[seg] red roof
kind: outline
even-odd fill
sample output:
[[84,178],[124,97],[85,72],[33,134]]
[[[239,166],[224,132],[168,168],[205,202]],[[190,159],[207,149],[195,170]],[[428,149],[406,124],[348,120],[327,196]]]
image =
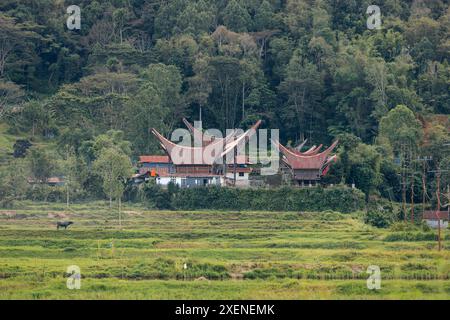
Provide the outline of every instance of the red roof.
[[273,141],[278,145],[279,151],[284,155],[283,160],[287,165],[293,169],[301,169],[305,170],[316,169],[321,169],[326,164],[329,159],[329,155],[337,145],[339,141],[336,141],[327,149],[321,153],[319,153],[312,155],[302,155],[297,152],[294,152],[285,147],[277,141]]
[[185,165],[189,164],[204,165],[212,165],[218,159],[222,157],[234,149],[240,142],[256,133],[256,129],[262,124],[260,119],[256,124],[244,133],[240,135],[235,139],[224,145],[224,141],[226,142],[228,138],[235,135],[231,134],[227,137],[223,139],[216,139],[209,144],[208,147],[211,152],[210,157],[203,157],[204,147],[191,147],[175,144],[174,142],[170,141],[163,136],[156,130],[152,127],[151,131],[159,141],[161,146],[170,157],[173,163],[177,165]]
[[439,220],[449,220],[449,212],[447,211],[425,211],[423,214],[423,219],[430,220],[438,220],[438,216],[439,218]]
[[48,177],[47,183],[62,183],[65,181],[63,180],[59,177],[50,177],[49,179]]
[[[46,181],[46,183],[64,183],[64,179],[59,177],[49,177]],[[28,177],[27,179],[28,183],[43,183],[43,181],[41,180],[37,180],[31,177]]]
[[172,178],[181,177],[183,178],[188,177],[220,177],[222,176],[217,174],[211,173],[162,173],[157,175],[159,176],[157,177],[174,177]]
[[[254,170],[252,168],[248,167],[236,167],[236,172],[250,173]],[[229,164],[227,173],[234,173],[234,169],[232,165],[230,165]]]
[[168,156],[162,155],[164,156],[158,155],[146,155],[144,156],[140,156],[139,159],[139,163],[170,163],[170,160]]

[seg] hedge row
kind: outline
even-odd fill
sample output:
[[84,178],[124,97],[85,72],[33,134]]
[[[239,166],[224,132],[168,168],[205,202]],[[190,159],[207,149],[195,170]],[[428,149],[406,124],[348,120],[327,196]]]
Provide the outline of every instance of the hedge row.
[[210,210],[255,210],[278,211],[319,211],[330,210],[348,213],[364,209],[365,203],[364,195],[361,191],[343,186],[337,186],[333,187],[325,188],[320,187],[306,188],[283,187],[275,189],[247,189],[215,187],[182,189],[172,195],[172,204],[173,208],[183,210],[212,209]]

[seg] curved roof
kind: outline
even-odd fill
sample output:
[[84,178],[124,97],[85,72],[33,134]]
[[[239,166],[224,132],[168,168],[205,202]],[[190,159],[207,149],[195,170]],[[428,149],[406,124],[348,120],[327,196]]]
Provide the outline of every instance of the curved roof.
[[293,169],[321,169],[325,164],[329,163],[329,154],[334,150],[338,143],[338,141],[336,141],[328,148],[323,152],[312,155],[307,155],[295,153],[281,144],[277,141],[273,141],[278,147],[280,152],[283,154],[284,158],[283,160]]
[[[253,127],[243,134],[231,141],[229,140],[234,137],[234,133],[222,139],[215,139],[206,146],[198,147],[194,147],[178,145],[162,136],[156,129],[152,128],[151,131],[159,141],[161,146],[171,159],[173,163],[179,165],[183,164],[202,165],[211,165],[215,163],[217,159],[221,158],[236,147],[243,139],[250,136],[254,133],[261,123],[260,119]],[[204,158],[205,150],[209,156],[209,157]]]
[[224,138],[218,138],[214,136],[209,135],[206,133],[195,127],[185,118],[182,119],[188,129],[195,138],[196,133],[197,134],[202,137],[202,146],[206,146],[217,140],[223,140],[225,144],[232,139],[236,132],[236,130],[234,130]]
[[316,145],[312,146],[311,148],[304,152],[300,152],[298,149],[294,148],[287,148],[290,150],[294,153],[300,155],[305,156],[309,155],[313,155],[318,154],[321,149],[323,146],[322,144],[317,147]]

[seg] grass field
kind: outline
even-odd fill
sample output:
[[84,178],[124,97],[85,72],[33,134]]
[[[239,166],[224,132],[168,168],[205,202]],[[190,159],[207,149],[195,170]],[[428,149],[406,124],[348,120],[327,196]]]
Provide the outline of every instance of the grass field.
[[[450,299],[450,258],[448,241],[444,241],[444,251],[438,252],[433,233],[420,231],[395,231],[372,228],[362,223],[357,214],[347,215],[332,212],[314,213],[282,212],[217,212],[205,211],[187,212],[149,211],[137,206],[125,206],[122,229],[118,226],[117,213],[101,201],[87,204],[75,205],[68,211],[63,204],[42,204],[24,203],[18,210],[0,210],[0,299]],[[68,290],[66,270],[69,265],[80,266],[82,278],[80,290]],[[368,276],[366,270],[369,265],[380,266],[382,282],[380,290],[368,290],[366,283]],[[76,223],[67,230],[56,230],[56,220],[71,220]]]

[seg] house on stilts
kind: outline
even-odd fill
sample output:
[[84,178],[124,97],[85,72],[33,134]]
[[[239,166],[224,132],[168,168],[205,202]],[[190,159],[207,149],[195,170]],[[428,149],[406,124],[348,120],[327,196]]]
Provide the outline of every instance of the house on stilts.
[[[224,137],[216,137],[203,133],[201,129],[196,128],[185,119],[182,119],[194,139],[202,139],[198,146],[185,146],[172,142],[159,133],[155,128],[150,130],[158,141],[165,154],[164,156],[158,155],[141,156],[138,163],[139,169],[135,178],[145,182],[149,179],[155,179],[156,183],[163,186],[172,183],[184,188],[203,186],[225,186],[229,185],[244,187],[250,186],[250,174],[257,172],[255,164],[250,162],[248,156],[238,154],[237,149],[255,134],[262,121],[259,121],[245,132],[234,130]],[[322,152],[322,145],[314,146],[303,152],[301,151],[307,141],[305,141],[295,148],[287,147],[276,141],[271,141],[281,154],[280,169],[281,173],[287,174],[298,186],[309,186],[317,184],[328,171],[332,163],[336,160],[336,156],[331,154],[338,144],[338,140]],[[205,157],[205,150],[208,156]]]

